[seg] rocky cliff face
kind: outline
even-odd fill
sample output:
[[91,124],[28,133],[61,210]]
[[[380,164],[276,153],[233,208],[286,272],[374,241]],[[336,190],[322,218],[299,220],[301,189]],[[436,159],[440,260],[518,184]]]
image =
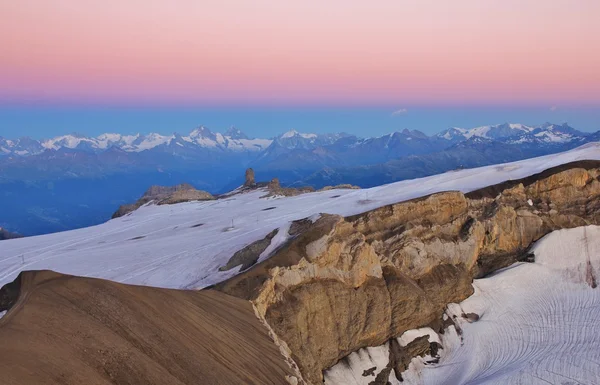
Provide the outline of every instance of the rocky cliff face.
[[314,222],[307,220],[296,222],[290,229],[291,241],[270,258],[245,272],[217,286],[218,290],[252,301],[259,315],[272,329],[282,346],[294,360],[309,383],[323,383],[322,372],[349,354],[363,347],[381,345],[410,329],[428,326],[442,332],[442,316],[448,303],[461,301],[472,294],[471,281],[519,260],[528,260],[527,248],[536,240],[553,230],[600,223],[600,162],[581,162],[553,169],[519,181],[511,181],[467,194],[447,192],[389,206],[351,217],[324,215]]

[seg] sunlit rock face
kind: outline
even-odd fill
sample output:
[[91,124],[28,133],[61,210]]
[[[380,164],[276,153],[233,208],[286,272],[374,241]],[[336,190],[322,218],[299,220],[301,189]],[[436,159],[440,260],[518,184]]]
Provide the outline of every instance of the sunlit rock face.
[[221,291],[253,301],[261,318],[268,323],[300,368],[306,380],[314,384],[323,382],[323,371],[333,366],[341,359],[362,348],[380,346],[412,329],[430,326],[437,332],[443,330],[442,316],[448,304],[462,301],[473,294],[472,280],[509,265],[516,261],[529,259],[528,248],[532,243],[553,230],[600,223],[600,187],[598,166],[586,162],[544,172],[535,176],[490,187],[464,195],[458,192],[441,193],[384,207],[351,217],[324,215],[314,222],[298,224],[296,233],[288,243],[270,258],[242,274],[217,286]]

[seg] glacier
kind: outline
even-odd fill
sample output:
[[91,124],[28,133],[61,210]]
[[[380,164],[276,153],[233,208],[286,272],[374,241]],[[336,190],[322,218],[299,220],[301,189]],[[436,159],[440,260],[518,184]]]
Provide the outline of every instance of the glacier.
[[412,180],[408,180],[362,190],[347,190],[337,189],[288,197],[264,197],[266,192],[261,190],[231,195],[215,201],[182,203],[174,205],[147,205],[128,215],[96,226],[58,233],[0,242],[0,285],[10,282],[23,270],[51,269],[61,273],[107,279],[125,283],[170,288],[198,289],[218,283],[238,273],[237,269],[218,271],[236,251],[278,229],[285,235],[290,222],[322,213],[336,214],[344,216],[362,213],[379,207],[438,192],[455,190],[466,192],[512,179],[519,179],[561,164],[587,159],[600,160],[600,143],[590,143],[576,149],[559,154],[510,163],[448,172],[443,174]]

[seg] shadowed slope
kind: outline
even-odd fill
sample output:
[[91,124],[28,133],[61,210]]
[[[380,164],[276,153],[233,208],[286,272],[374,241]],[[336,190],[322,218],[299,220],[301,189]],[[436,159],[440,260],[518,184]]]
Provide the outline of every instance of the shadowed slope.
[[69,276],[47,271],[23,272],[7,292],[3,287],[2,305],[12,301],[12,308],[0,321],[0,376],[3,384],[200,384],[289,384],[285,376],[293,374],[266,330],[256,317],[250,303],[212,290],[200,292],[163,289],[125,285],[103,280]]

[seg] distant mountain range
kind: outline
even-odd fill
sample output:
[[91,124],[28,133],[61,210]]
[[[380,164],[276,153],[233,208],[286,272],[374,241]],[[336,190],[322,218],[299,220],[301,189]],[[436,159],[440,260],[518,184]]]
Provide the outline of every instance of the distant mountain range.
[[430,137],[417,130],[405,130],[374,138],[363,139],[343,133],[333,134],[306,134],[291,130],[277,137],[269,139],[251,139],[240,130],[233,127],[223,133],[215,133],[202,126],[195,129],[185,136],[175,133],[171,135],[162,135],[157,133],[130,135],[107,133],[93,138],[77,134],[65,135],[43,140],[37,140],[26,137],[15,139],[6,139],[0,136],[0,156],[24,157],[41,154],[48,151],[75,150],[98,153],[114,149],[137,153],[150,150],[164,150],[170,148],[176,154],[178,150],[185,149],[264,153],[261,157],[279,155],[277,150],[311,150],[317,147],[338,144],[337,148],[357,148],[369,151],[375,147],[386,149],[387,156],[408,155],[404,152],[418,152],[444,148],[454,143],[477,137],[514,143],[565,143],[580,140],[590,134],[576,130],[566,124],[560,125],[546,123],[540,126],[530,126],[504,123],[499,125],[485,126],[469,129],[452,127]]
[[366,187],[399,180],[429,175],[465,167],[473,167],[521,159],[568,150],[588,142],[600,140],[600,133],[581,132],[570,126],[547,123],[537,126],[505,123],[468,129],[453,127],[431,136],[417,130],[405,130],[378,137],[362,138],[343,133],[329,134],[300,133],[293,130],[273,138],[250,138],[239,129],[231,128],[223,133],[213,132],[205,127],[196,128],[187,135],[173,134],[124,135],[109,133],[94,137],[73,134],[42,140],[28,138],[10,139],[0,138],[0,226],[27,235],[56,231],[95,224],[106,220],[119,205],[136,200],[151,184],[171,185],[187,183],[215,194],[231,190],[243,183],[243,172],[246,167],[254,167],[258,181],[278,177],[283,185],[309,185],[318,188],[328,185],[347,183]]
[[185,148],[193,147],[235,151],[261,151],[268,147],[272,141],[267,139],[250,139],[238,129],[232,128],[223,134],[215,133],[204,127],[199,127],[191,132],[186,137],[175,133],[169,136],[153,133],[146,135],[124,135],[113,133],[106,133],[93,138],[77,134],[65,135],[49,139],[38,141],[26,137],[14,140],[10,140],[0,137],[0,155],[30,156],[39,154],[49,150],[59,150],[64,149],[100,152],[115,148],[128,152],[140,152],[160,148],[179,146]]

